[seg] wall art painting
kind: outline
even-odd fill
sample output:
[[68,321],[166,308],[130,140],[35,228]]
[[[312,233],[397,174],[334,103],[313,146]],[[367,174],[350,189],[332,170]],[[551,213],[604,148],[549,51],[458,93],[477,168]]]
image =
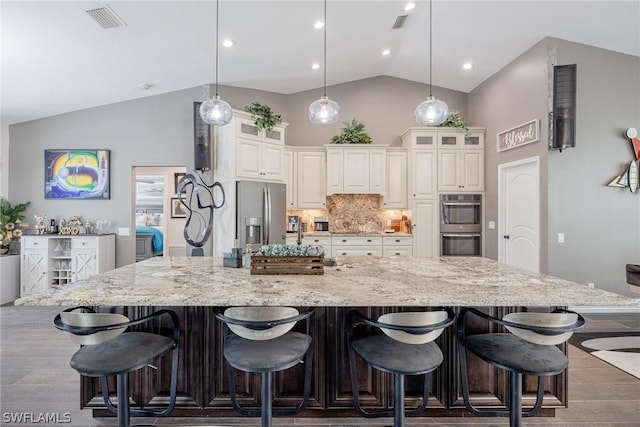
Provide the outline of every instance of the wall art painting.
[[110,191],[109,172],[110,166],[110,150],[72,149],[45,149],[45,199],[110,199]]

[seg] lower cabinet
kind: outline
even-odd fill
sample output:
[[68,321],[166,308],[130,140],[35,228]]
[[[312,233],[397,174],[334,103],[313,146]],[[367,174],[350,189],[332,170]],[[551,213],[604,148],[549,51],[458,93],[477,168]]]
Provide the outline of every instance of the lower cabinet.
[[332,256],[373,256],[378,257],[382,256],[382,237],[378,236],[332,236]]
[[31,293],[45,291],[52,286],[61,285],[88,278],[102,272],[110,270],[115,268],[115,234],[95,236],[91,235],[77,236],[55,235],[44,236],[24,235],[21,239],[21,274],[20,285],[21,295],[26,295]]
[[[213,417],[240,416],[232,409],[227,384],[227,371],[223,355],[223,326],[213,318],[215,307],[166,307],[175,311],[179,316],[183,333],[180,348],[177,407],[170,416],[181,417]],[[347,311],[355,309],[374,319],[384,313],[416,309],[407,307],[321,307],[316,309],[316,320],[311,398],[308,407],[300,416],[323,417],[358,416],[353,407],[345,330]],[[421,416],[469,416],[461,398],[460,377],[454,327],[449,327],[436,341],[444,355],[444,363],[433,373],[428,408]],[[156,409],[166,404],[169,393],[170,357],[165,357],[156,370],[146,367],[130,375],[132,406]],[[500,407],[500,398],[508,395],[508,376],[474,357],[468,357],[471,397],[475,406]],[[364,407],[372,410],[390,408],[393,404],[393,381],[390,376],[373,369],[357,358],[359,396]],[[274,379],[274,407],[289,407],[299,404],[303,391],[304,365],[301,364],[277,374]],[[567,400],[567,372],[547,380],[543,414],[553,416],[553,408],[566,406]],[[260,405],[260,375],[235,372],[239,403],[256,408]],[[100,392],[99,380],[82,376],[81,383],[81,397],[82,407],[94,408],[94,415],[103,416],[107,414]],[[422,394],[423,376],[411,376],[406,379],[406,404],[409,409],[418,405]],[[165,307],[121,307],[111,310],[134,318],[138,318]],[[536,378],[525,377],[523,401],[526,406],[532,406],[535,399]],[[137,329],[155,329],[170,335],[171,326],[169,320],[146,325]],[[473,333],[483,333],[489,330],[488,322],[474,320],[469,331]],[[482,308],[494,315],[503,315],[517,308]],[[110,394],[115,395],[115,382],[109,381]],[[368,333],[367,328],[358,328],[355,334]]]

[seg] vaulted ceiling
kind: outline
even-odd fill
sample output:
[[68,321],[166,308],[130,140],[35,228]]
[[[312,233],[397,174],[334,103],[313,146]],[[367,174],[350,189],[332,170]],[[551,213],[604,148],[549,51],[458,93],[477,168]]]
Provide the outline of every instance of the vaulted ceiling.
[[[3,123],[9,124],[57,114],[212,83],[216,77],[214,69],[216,3],[212,1],[112,1],[108,3],[92,1],[1,1],[0,8],[2,28],[1,101]],[[633,55],[640,56],[640,1],[476,1],[433,0],[433,84],[467,93],[547,35]],[[286,94],[322,87],[323,30],[314,29],[314,23],[322,19],[323,1],[265,1],[221,0],[219,6],[219,40],[230,39],[236,43],[232,48],[219,48],[219,84],[258,89]],[[331,85],[379,75],[385,75],[428,83],[429,33],[428,2],[416,1],[414,10],[405,11],[406,1],[359,1],[329,0],[327,6],[327,83]],[[105,30],[85,11],[104,7],[110,9],[125,25]],[[408,15],[401,29],[392,29],[397,16]],[[465,61],[474,64],[471,70],[461,69]],[[150,89],[141,90],[139,84],[150,84]],[[316,71],[311,68],[314,62],[321,66]],[[391,50],[388,56],[381,55],[384,49]]]

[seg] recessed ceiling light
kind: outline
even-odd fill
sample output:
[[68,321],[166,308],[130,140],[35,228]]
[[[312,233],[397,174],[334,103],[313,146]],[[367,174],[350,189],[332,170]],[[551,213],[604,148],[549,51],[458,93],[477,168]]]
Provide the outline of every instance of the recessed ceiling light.
[[388,49],[386,49],[382,51],[382,55],[385,56],[386,56],[390,55],[391,51]]
[[223,39],[222,45],[223,47],[228,48],[232,47],[236,44],[235,43],[234,41],[229,39],[225,39],[224,41]]
[[415,3],[411,2],[410,2],[406,4],[404,8],[405,11],[410,11],[414,9],[415,7]]
[[324,27],[324,22],[322,21],[316,21],[314,25],[315,30],[316,29],[320,29]]
[[462,68],[466,70],[469,70],[473,68],[475,66],[472,63],[468,62],[467,62],[463,64]]
[[147,90],[154,86],[153,85],[149,83],[142,83],[137,86],[142,90]]
[[314,70],[316,70],[320,68],[320,65],[317,63],[313,63],[315,64],[312,64],[311,68]]

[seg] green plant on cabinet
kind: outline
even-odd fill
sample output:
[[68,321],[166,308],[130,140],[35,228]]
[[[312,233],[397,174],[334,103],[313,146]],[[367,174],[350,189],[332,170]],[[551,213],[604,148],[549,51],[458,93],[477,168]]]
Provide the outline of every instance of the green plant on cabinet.
[[341,134],[331,137],[331,144],[371,144],[372,140],[368,133],[365,132],[365,125],[353,118],[351,122],[345,122],[345,127],[342,128]]
[[245,107],[244,111],[251,114],[251,118],[259,129],[267,131],[271,131],[275,125],[279,124],[282,120],[280,115],[274,113],[268,105],[259,103],[260,102],[255,102],[250,105]]

